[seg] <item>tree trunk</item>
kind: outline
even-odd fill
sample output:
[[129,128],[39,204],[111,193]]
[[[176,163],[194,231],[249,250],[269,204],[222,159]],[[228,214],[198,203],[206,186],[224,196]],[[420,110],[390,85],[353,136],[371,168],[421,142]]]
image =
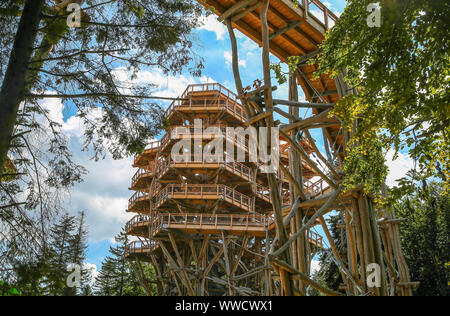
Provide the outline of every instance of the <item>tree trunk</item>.
[[36,38],[40,21],[40,16],[44,6],[45,0],[27,0],[22,15],[16,35],[8,66],[1,89],[0,98],[0,179],[3,173],[3,168],[9,148],[17,118],[17,114],[20,104],[23,100],[27,82],[28,65],[32,56],[34,43]]

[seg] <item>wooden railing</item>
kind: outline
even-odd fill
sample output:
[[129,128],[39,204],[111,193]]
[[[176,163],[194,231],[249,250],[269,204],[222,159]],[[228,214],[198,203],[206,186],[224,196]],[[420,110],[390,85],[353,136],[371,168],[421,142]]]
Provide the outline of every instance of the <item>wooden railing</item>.
[[[323,3],[318,0],[302,0],[301,5],[307,14],[325,27],[326,31],[327,30],[333,27],[337,21],[338,17],[326,7]],[[317,14],[314,13],[317,12]]]
[[328,184],[324,181],[325,180],[321,178],[315,182],[307,181],[304,186],[305,193],[309,193],[312,197],[316,197],[324,194],[330,188]]
[[323,236],[322,236],[315,232],[310,230],[308,235],[310,243],[314,244],[318,247],[323,249]]
[[233,92],[222,85],[218,83],[207,83],[205,84],[197,84],[189,85],[186,89],[182,95],[182,98],[186,98],[190,93],[197,92],[202,92],[217,91],[224,95],[228,98],[230,99],[237,100],[238,98],[237,94],[233,93]]
[[256,195],[260,198],[267,201],[267,202],[272,203],[272,200],[270,192],[270,188],[267,188],[262,186],[258,184],[257,185],[257,190]]
[[[173,228],[174,229],[187,228],[196,229],[204,229],[208,230],[215,229],[225,229],[239,231],[237,230],[248,231],[251,227],[254,231],[259,229],[263,232],[267,231],[272,224],[274,224],[274,219],[269,216],[253,214],[255,215],[211,214],[155,214],[152,228],[153,236],[156,236],[161,230]],[[323,248],[323,236],[322,236],[315,232],[310,230],[308,234],[309,241],[319,247]]]
[[156,177],[161,178],[168,170],[176,165],[185,165],[186,168],[193,164],[201,164],[204,168],[208,168],[212,164],[219,164],[226,168],[226,169],[243,178],[246,178],[250,181],[253,177],[253,171],[248,167],[240,163],[236,162],[231,158],[225,155],[223,161],[217,161],[217,157],[214,155],[208,156],[202,155],[198,160],[199,162],[196,161],[196,156],[190,158],[193,158],[191,162],[187,162],[183,161],[185,157],[182,155],[171,155],[167,160],[163,160],[159,161],[156,171]]
[[157,149],[161,146],[161,142],[159,141],[154,141],[149,143],[145,150],[150,150]]
[[[212,229],[241,231],[244,232],[249,230],[265,232],[269,230],[273,229],[274,221],[273,216],[269,216],[258,214],[247,215],[243,214],[192,214],[188,213],[184,214],[154,213],[153,220],[150,226],[153,237],[160,233],[163,229],[199,229],[212,230]],[[126,230],[129,234],[136,226],[150,225],[150,216],[137,215],[126,224]],[[323,237],[317,233],[310,230],[308,234],[309,241],[319,247],[323,248]],[[142,248],[141,245],[134,248]]]
[[149,194],[145,192],[137,191],[129,200],[129,209],[135,204],[139,201],[141,201],[147,199],[149,200],[150,199],[150,195]]
[[[221,85],[216,83],[209,84],[189,85],[179,100],[174,101],[165,112],[165,117],[169,117],[171,113],[178,107],[189,107],[193,109],[200,108],[206,108],[215,105],[225,108],[237,117],[240,121],[244,122],[248,119],[243,108],[237,101],[238,97],[237,95]],[[212,99],[207,97],[196,100],[189,96],[195,92],[218,92],[218,96]]]
[[143,153],[134,157],[134,163],[137,164],[138,159],[146,152],[155,150],[159,150],[159,149],[161,146],[161,142],[159,141],[152,141],[154,142],[150,142],[146,148],[143,152]]
[[203,139],[212,139],[215,137],[222,137],[236,146],[242,148],[248,152],[248,141],[237,138],[237,135],[233,132],[229,131],[226,126],[219,125],[215,126],[207,126],[199,130],[194,127],[186,127],[180,126],[174,127],[167,131],[165,135],[161,138],[161,150],[164,151],[172,140],[193,139],[200,137]]
[[195,228],[199,229],[203,228],[208,229],[219,229],[240,230],[245,231],[251,228],[261,229],[261,231],[266,231],[270,225],[269,218],[263,215],[245,215],[201,214],[156,214],[152,227],[152,231],[154,236],[159,233],[162,229],[177,228]]
[[249,197],[234,190],[224,185],[196,185],[170,184],[158,194],[156,200],[156,207],[160,207],[166,200],[173,198],[178,199],[187,198],[185,199],[193,198],[200,199],[210,197],[215,197],[227,201],[236,206],[249,211],[253,209],[253,205],[252,201]]
[[148,224],[150,220],[150,217],[146,215],[136,215],[138,216],[134,216],[131,220],[127,222],[126,227],[126,232],[128,233],[132,231],[132,229],[138,226],[141,226],[145,224]]
[[149,253],[153,251],[158,247],[158,243],[156,241],[152,240],[147,240],[146,242],[136,241],[134,241],[125,246],[125,257],[129,257],[132,254],[142,254]]
[[225,168],[240,176],[244,178],[248,178],[249,180],[253,179],[253,170],[252,170],[248,167],[240,163],[236,162],[231,158],[227,156],[225,158],[225,163],[224,161]]
[[153,176],[154,170],[150,171],[142,168],[139,168],[135,174],[132,179],[132,187],[134,187],[141,178],[145,177],[149,177]]
[[[257,187],[257,191],[256,193],[257,197],[258,197],[270,203],[272,203],[272,200],[271,191],[269,187],[264,187],[258,184]],[[291,203],[290,195],[289,194],[285,194],[281,196],[282,204],[285,205],[290,205]]]

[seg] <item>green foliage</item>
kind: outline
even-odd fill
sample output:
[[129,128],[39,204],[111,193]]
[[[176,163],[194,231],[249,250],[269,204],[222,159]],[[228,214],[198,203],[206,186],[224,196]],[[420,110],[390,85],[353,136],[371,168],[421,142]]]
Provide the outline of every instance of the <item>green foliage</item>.
[[1,281],[0,282],[0,297],[5,296],[20,296],[21,294],[17,289],[10,285]]
[[270,65],[270,69],[274,72],[279,85],[282,85],[287,82],[287,77],[285,73],[283,73],[281,63],[277,63],[279,64],[274,64]]
[[[332,78],[342,74],[350,86],[358,89],[359,94],[345,96],[338,103],[331,114],[339,118],[347,130],[353,132],[349,144],[345,170],[347,175],[346,184],[348,189],[368,180],[365,190],[379,197],[382,186],[385,180],[386,170],[383,154],[392,148],[398,151],[409,150],[409,155],[418,163],[415,172],[427,177],[439,177],[449,190],[450,168],[450,86],[449,27],[450,3],[445,1],[409,0],[402,1],[384,0],[380,2],[381,6],[382,23],[381,27],[370,27],[367,22],[370,13],[367,9],[372,0],[350,1],[334,27],[326,34],[326,38],[321,47],[321,54],[309,64],[320,64],[316,76],[331,73]],[[282,72],[280,63],[271,66],[280,84],[287,82],[286,74]],[[396,191],[396,195],[404,195],[411,191],[411,186],[403,181]],[[299,57],[294,57],[288,59],[289,72],[293,73],[299,63]]]
[[[350,162],[354,167],[357,153],[361,151],[370,151],[374,146],[389,149],[393,147],[397,150],[410,149],[410,154],[418,163],[419,172],[428,177],[434,176],[441,178],[448,190],[450,171],[450,107],[449,103],[450,89],[449,25],[450,3],[445,1],[409,0],[401,1],[381,0],[382,27],[369,27],[367,23],[367,7],[373,0],[350,1],[335,27],[328,33],[325,41],[321,47],[323,54],[316,60],[320,65],[317,75],[332,72],[333,76],[344,74],[347,82],[361,92],[357,95],[344,97],[338,104],[333,113],[341,119],[350,131],[353,127],[354,122],[358,120],[358,125],[354,132],[355,153],[350,155]],[[382,172],[374,174],[374,181],[382,182],[384,173],[379,156],[368,157],[362,156],[366,164],[379,164],[374,168]],[[374,139],[380,140],[380,144],[374,144]]]
[[346,175],[344,182],[344,187],[349,190],[359,184],[364,183],[364,189],[366,193],[372,193],[379,204],[383,204],[381,193],[382,185],[388,174],[388,168],[385,163],[385,160],[380,142],[374,141],[368,146],[355,146],[350,150],[349,150],[345,160],[344,171]]
[[[178,0],[112,1],[85,0],[82,9],[82,28],[68,28],[67,23],[68,12],[55,10],[53,0],[47,0],[42,17],[32,60],[30,64],[30,70],[24,95],[34,92],[41,93],[56,91],[62,94],[91,95],[102,94],[97,97],[80,97],[69,100],[62,98],[65,106],[73,108],[85,124],[86,147],[91,147],[95,152],[97,159],[103,156],[105,151],[109,150],[115,158],[121,158],[130,154],[140,153],[148,140],[159,134],[161,127],[161,108],[157,103],[141,97],[150,96],[154,85],[130,84],[130,80],[136,79],[137,73],[143,69],[158,68],[166,74],[178,74],[186,69],[195,76],[200,76],[203,68],[203,59],[194,52],[191,31],[200,25],[202,7],[195,1]],[[21,14],[11,14],[11,10],[19,12],[23,9],[24,1],[6,0],[0,4],[0,84],[6,70]],[[36,112],[35,99],[19,100],[27,102],[27,115]],[[121,79],[117,75],[116,70],[127,72],[131,78]],[[102,107],[99,117],[92,118],[92,109]],[[132,95],[137,97],[120,97],[121,94]],[[52,51],[47,55],[49,46]],[[33,126],[29,121],[26,126]]]
[[450,296],[450,288],[448,284],[450,278],[450,255],[449,251],[450,247],[450,195],[443,191],[442,185],[435,183],[418,188],[414,196],[402,200],[394,204],[394,209],[398,217],[406,219],[401,226],[401,235],[402,243],[405,255],[411,274],[412,280],[421,283],[420,287],[416,290],[414,294],[420,296]]

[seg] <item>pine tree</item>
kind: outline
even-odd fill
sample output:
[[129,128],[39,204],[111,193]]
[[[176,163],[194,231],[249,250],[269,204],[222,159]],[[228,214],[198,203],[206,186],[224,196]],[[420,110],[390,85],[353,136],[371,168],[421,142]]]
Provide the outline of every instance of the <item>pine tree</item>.
[[50,231],[50,244],[49,242],[50,249],[47,250],[50,263],[52,270],[49,277],[49,294],[54,296],[63,295],[70,295],[69,291],[66,286],[67,276],[68,275],[67,270],[68,265],[74,263],[71,262],[72,256],[73,231],[75,230],[76,224],[76,218],[67,214],[64,214],[59,222],[52,227]]
[[[331,249],[322,249],[319,259],[320,265],[320,270],[314,274],[314,279],[325,286],[333,290],[338,291],[340,286],[343,282],[342,276],[336,263],[334,260],[333,254]],[[331,216],[328,220],[330,227],[330,232],[337,247],[341,249],[341,230],[338,228],[341,218],[340,216]],[[316,289],[310,289],[310,295],[316,296],[320,294]]]
[[[144,290],[132,270],[129,262],[125,258],[125,248],[128,242],[128,237],[123,230],[115,239],[116,243],[115,247],[110,247],[110,255],[103,261],[101,270],[95,282],[95,293],[99,296],[142,296],[146,295]],[[148,276],[152,275],[151,269],[145,266],[144,270]]]
[[430,185],[424,184],[422,188],[417,188],[417,192],[414,196],[406,198],[396,204],[394,208],[398,216],[406,220],[401,227],[401,236],[404,247],[405,255],[411,274],[413,280],[421,283],[414,293],[416,296],[450,296],[450,289],[448,282],[450,275],[450,198],[449,194],[443,194],[443,189],[441,184],[434,183]]
[[[85,266],[87,246],[88,233],[85,222],[85,213],[81,211],[77,219],[77,231],[73,236],[70,242],[70,251],[72,259],[71,263],[79,265],[81,268],[81,276],[80,293],[84,296],[91,292],[90,285],[92,278],[91,271]],[[71,292],[74,295],[78,294],[77,289],[73,288]]]

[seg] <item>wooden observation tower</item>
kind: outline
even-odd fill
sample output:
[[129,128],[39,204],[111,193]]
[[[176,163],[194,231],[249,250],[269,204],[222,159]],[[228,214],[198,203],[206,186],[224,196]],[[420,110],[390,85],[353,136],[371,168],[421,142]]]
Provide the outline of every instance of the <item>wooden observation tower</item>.
[[[160,142],[152,143],[135,161],[136,172],[130,188],[136,192],[130,200],[128,211],[137,214],[127,225],[127,233],[140,239],[126,248],[126,258],[136,262],[136,273],[142,272],[140,261],[152,263],[157,274],[158,294],[164,295],[307,295],[309,286],[326,295],[343,295],[312,280],[310,276],[312,257],[326,244],[339,268],[343,281],[341,289],[348,295],[411,295],[412,284],[403,255],[399,235],[399,223],[394,214],[377,210],[370,196],[363,194],[364,184],[345,193],[343,189],[343,164],[350,135],[330,113],[337,101],[346,95],[358,92],[346,84],[342,76],[332,80],[329,76],[313,79],[317,65],[310,65],[309,60],[317,55],[325,33],[338,19],[319,0],[301,0],[296,4],[289,0],[199,0],[205,7],[212,9],[228,27],[233,55],[233,66],[237,95],[218,84],[190,85],[181,97],[170,106],[164,116],[170,124]],[[262,174],[258,162],[236,162],[229,148],[243,152],[248,159],[254,153],[248,139],[241,139],[229,134],[227,128],[250,127],[280,129],[279,163],[274,173]],[[234,29],[238,29],[262,47],[262,66],[264,74],[262,86],[250,92],[244,90],[239,71],[239,55]],[[289,100],[274,100],[269,56],[270,52],[284,62],[291,56],[298,56],[298,64],[289,81]],[[221,161],[215,161],[206,155],[199,157],[195,148],[206,148],[219,134],[224,144],[231,144],[221,155]],[[323,216],[334,210],[340,215],[341,240],[336,243]],[[314,128],[322,132],[325,151],[320,152],[311,132]],[[308,102],[299,102],[298,86],[304,91]],[[194,149],[188,154],[177,146],[182,143]],[[300,118],[300,108],[309,109],[308,118]],[[365,282],[371,273],[376,273],[375,283]],[[320,226],[326,238],[314,232],[315,226]],[[285,119],[284,124],[274,119],[275,113]],[[200,127],[194,122],[198,119],[203,123]],[[288,112],[279,106],[288,106]],[[140,274],[145,287],[145,278]]]
[[[155,264],[160,278],[169,277],[169,283],[160,283],[161,294],[204,295],[234,294],[265,295],[265,278],[270,276],[271,267],[266,264],[267,241],[275,236],[275,228],[271,196],[266,174],[261,174],[258,162],[237,162],[237,156],[230,157],[225,150],[218,160],[215,151],[209,158],[203,151],[221,133],[224,149],[231,145],[236,153],[242,149],[247,159],[250,154],[249,138],[240,139],[237,134],[231,136],[229,128],[246,130],[248,118],[236,95],[219,84],[190,85],[178,101],[173,102],[164,115],[171,124],[161,140],[152,144],[135,159],[135,167],[139,168],[132,181],[131,189],[136,191],[129,203],[128,212],[138,213],[126,226],[127,233],[140,238],[141,242],[134,242],[127,247],[127,257]],[[288,181],[282,173],[277,172],[279,191],[283,193],[283,204],[288,208],[291,204]],[[173,148],[183,140],[186,147],[202,146],[201,156],[197,157],[193,150],[187,155]],[[289,163],[289,147],[281,139],[280,154],[281,162],[287,167]],[[323,246],[322,237],[311,230],[309,234],[311,248],[316,249]],[[319,185],[309,183],[310,196],[321,194]],[[309,180],[315,174],[305,163],[303,172]],[[302,147],[309,153],[312,149],[305,140]],[[222,280],[226,276],[236,281],[225,284]],[[199,118],[202,124],[199,128],[194,125]],[[164,290],[164,284],[173,284]],[[175,273],[181,273],[181,280]]]

